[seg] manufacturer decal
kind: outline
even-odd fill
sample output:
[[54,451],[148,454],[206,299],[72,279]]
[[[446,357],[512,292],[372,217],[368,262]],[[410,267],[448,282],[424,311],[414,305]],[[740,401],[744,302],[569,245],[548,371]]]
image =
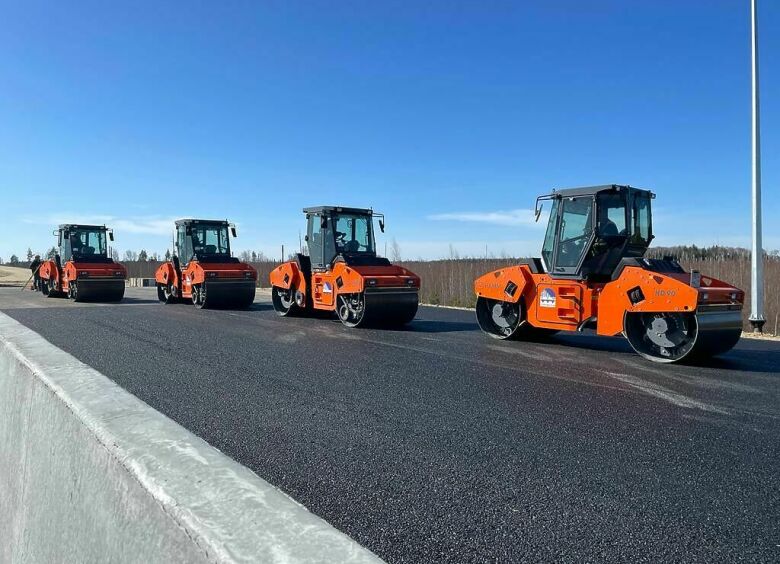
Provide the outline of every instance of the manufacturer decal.
[[552,308],[556,306],[556,296],[555,291],[550,288],[544,288],[540,294],[539,303],[540,307]]
[[328,282],[325,282],[323,286],[323,293],[333,293],[333,289],[332,285]]

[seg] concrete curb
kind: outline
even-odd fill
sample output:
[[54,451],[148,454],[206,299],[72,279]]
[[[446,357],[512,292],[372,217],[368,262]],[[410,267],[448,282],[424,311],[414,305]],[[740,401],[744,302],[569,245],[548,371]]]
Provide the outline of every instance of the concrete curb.
[[376,563],[382,561],[270,484],[78,360],[4,314],[0,313],[0,453],[0,562],[72,561],[77,562],[257,562],[292,563],[313,562]]

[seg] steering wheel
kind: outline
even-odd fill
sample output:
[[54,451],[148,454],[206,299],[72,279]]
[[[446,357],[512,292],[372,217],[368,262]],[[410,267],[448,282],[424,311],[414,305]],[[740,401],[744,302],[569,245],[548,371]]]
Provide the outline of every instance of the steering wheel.
[[580,235],[575,237],[574,237],[560,241],[558,245],[561,245],[561,252],[567,255],[571,253],[579,253],[581,247],[588,235]]

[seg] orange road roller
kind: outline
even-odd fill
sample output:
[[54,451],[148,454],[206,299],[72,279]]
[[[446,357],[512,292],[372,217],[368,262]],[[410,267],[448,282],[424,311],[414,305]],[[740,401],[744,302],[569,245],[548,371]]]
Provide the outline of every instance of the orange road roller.
[[116,262],[108,255],[107,238],[113,242],[113,231],[105,226],[73,224],[62,224],[53,234],[58,237],[58,250],[53,258],[42,262],[38,272],[41,280],[40,287],[41,292],[49,297],[67,297],[75,301],[117,302],[123,299],[127,274],[125,266]]
[[535,213],[538,221],[544,201],[551,201],[551,210],[540,257],[483,275],[475,281],[474,288],[477,296],[476,317],[483,331],[498,339],[530,338],[562,331],[579,331],[590,327],[600,335],[614,336],[622,333],[636,352],[649,360],[664,363],[706,358],[728,351],[737,343],[741,334],[744,291],[697,271],[687,272],[670,256],[660,260],[643,258],[653,238],[651,203],[656,196],[649,191],[621,185],[605,185],[553,191],[536,199]]
[[294,260],[284,263],[270,272],[273,307],[280,316],[318,311],[335,312],[344,326],[353,327],[369,325],[402,325],[411,321],[417,313],[420,278],[409,270],[392,264],[385,258],[377,256],[372,219],[377,218],[380,230],[384,232],[384,215],[376,213],[371,209],[325,206],[304,208],[308,223],[306,239],[309,255],[297,254]]
[[230,235],[237,237],[235,225],[219,220],[184,219],[175,221],[174,254],[171,260],[160,265],[155,274],[158,297],[159,301],[167,304],[189,300],[198,308],[221,307],[248,308],[253,303],[256,291],[257,273],[253,267],[232,256],[230,248]]

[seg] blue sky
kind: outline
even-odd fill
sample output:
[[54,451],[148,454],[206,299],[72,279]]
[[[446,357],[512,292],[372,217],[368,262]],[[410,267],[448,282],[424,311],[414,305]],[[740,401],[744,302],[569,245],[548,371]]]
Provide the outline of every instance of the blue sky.
[[[529,220],[534,197],[553,188],[619,182],[655,190],[657,244],[750,244],[750,133],[749,0],[551,0],[547,2],[436,1],[224,2],[49,2],[0,0],[0,192],[0,258],[52,245],[51,229],[60,221],[99,221],[115,226],[118,249],[165,251],[175,217],[227,217],[240,226],[234,249],[256,249],[277,257],[280,245],[297,246],[303,206],[326,204],[370,206],[387,214],[386,241],[397,240],[404,258],[448,256],[450,244],[461,254],[536,254],[544,231]],[[780,5],[764,0],[761,5],[763,166],[766,248],[780,248],[778,185],[780,181]]]

